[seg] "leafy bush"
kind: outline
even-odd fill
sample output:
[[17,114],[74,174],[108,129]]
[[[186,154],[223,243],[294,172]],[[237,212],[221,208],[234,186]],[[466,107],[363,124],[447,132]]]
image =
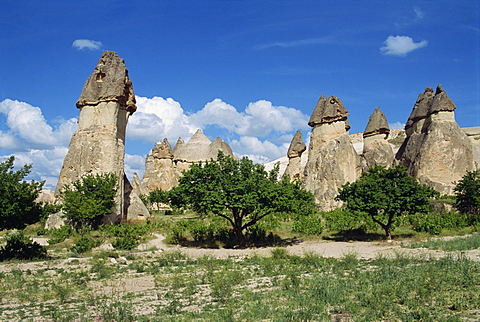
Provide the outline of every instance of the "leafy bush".
[[307,216],[301,216],[294,221],[292,229],[295,232],[300,233],[306,235],[321,235],[323,231],[323,221],[322,217],[318,214],[314,214]]
[[67,218],[77,227],[88,226],[95,228],[100,224],[102,218],[109,215],[115,205],[114,199],[117,191],[117,176],[112,173],[105,173],[101,174],[88,174],[76,181],[72,183],[72,186],[65,186],[61,192],[61,196],[63,200],[63,209]]
[[88,235],[82,235],[76,242],[75,244],[71,246],[70,250],[75,253],[81,254],[89,251],[96,247],[100,246],[102,244],[102,240],[98,238],[94,238]]
[[331,231],[343,232],[350,231],[357,229],[361,229],[365,231],[376,227],[374,223],[368,218],[364,218],[361,216],[357,216],[353,213],[345,209],[336,209],[329,211],[321,212],[321,216],[324,218],[325,224],[325,228]]
[[470,224],[472,224],[480,222],[480,170],[467,172],[463,178],[457,183],[454,189],[456,197],[455,206],[457,210],[464,214],[470,214]]
[[3,261],[13,259],[29,260],[34,259],[42,259],[46,258],[47,253],[45,248],[36,242],[34,242],[29,238],[25,235],[23,230],[16,230],[16,229],[6,234],[5,239],[7,244],[0,249],[0,261]]
[[42,206],[35,201],[39,194],[45,182],[38,182],[32,181],[28,182],[23,180],[30,172],[32,165],[25,165],[17,171],[12,171],[14,162],[14,157],[12,156],[0,164],[0,229],[7,229],[14,228],[23,229],[26,225],[34,223],[38,221],[42,213]]
[[449,212],[445,213],[438,213],[416,214],[410,217],[410,221],[412,225],[413,230],[420,232],[426,232],[432,234],[440,234],[443,229],[449,229],[462,228],[468,226],[468,220],[467,215],[454,212]]
[[150,230],[150,226],[146,225],[123,223],[116,225],[102,225],[101,228],[106,235],[110,237],[116,237],[115,241],[111,244],[114,248],[119,249],[130,250],[136,248],[144,238],[146,234],[148,234]]
[[49,230],[50,235],[50,239],[48,241],[49,244],[57,244],[62,242],[66,239],[70,237],[74,232],[74,230],[72,226],[68,225],[64,225],[59,228],[54,228]]

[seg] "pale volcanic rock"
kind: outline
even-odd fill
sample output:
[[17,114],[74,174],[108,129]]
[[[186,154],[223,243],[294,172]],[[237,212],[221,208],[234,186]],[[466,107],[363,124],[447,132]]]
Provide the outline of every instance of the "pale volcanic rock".
[[427,117],[419,127],[414,122],[412,126],[416,131],[407,131],[407,137],[396,156],[400,163],[407,167],[410,174],[421,183],[426,184],[434,188],[442,194],[453,194],[454,183],[462,178],[467,171],[476,170],[472,143],[465,133],[461,130],[455,120],[454,115],[455,106],[441,86],[439,85],[429,107]]
[[191,138],[182,148],[175,151],[174,155],[174,159],[176,160],[190,162],[195,162],[207,160],[209,159],[209,148],[211,141],[203,134],[202,130],[198,129],[195,133]]
[[361,156],[361,160],[363,171],[366,171],[376,165],[390,167],[393,165],[395,157],[394,153],[390,144],[387,140],[390,131],[387,120],[383,112],[381,112],[378,106],[370,116],[369,121],[363,134],[364,141],[363,148],[363,152]]
[[320,98],[308,124],[313,127],[310,138],[310,142],[308,152],[308,160],[304,170],[303,180],[302,184],[305,189],[310,191],[314,194],[316,202],[321,210],[330,210],[341,206],[341,202],[334,200],[338,193],[338,189],[344,184],[348,182],[354,182],[361,174],[360,158],[354,148],[347,131],[349,127],[347,119],[348,112],[338,97],[330,96],[327,100],[323,94]]
[[301,158],[303,153],[306,149],[306,145],[303,141],[303,135],[300,130],[298,130],[293,137],[291,143],[287,152],[287,156],[289,160],[288,164],[285,170],[284,175],[289,175],[290,179],[293,181],[301,178],[303,168],[302,167],[302,162]]
[[233,153],[229,145],[221,139],[217,137],[212,143],[199,128],[189,141],[185,144],[183,139],[179,138],[173,151],[166,138],[161,142],[156,143],[151,153],[147,155],[145,166],[146,167],[142,184],[146,192],[148,193],[157,189],[167,191],[178,185],[178,179],[182,176],[182,172],[188,170],[193,163],[205,161],[212,159],[216,160],[219,150],[225,154],[233,157]]
[[475,161],[477,170],[480,169],[480,127],[470,127],[468,128],[462,128],[462,130],[468,137],[471,141],[473,148],[474,159]]
[[116,206],[111,215],[103,221],[107,223],[116,223],[128,218],[128,209],[126,205],[135,206],[135,217],[139,217],[143,205],[142,216],[146,217],[150,215],[143,204],[137,206],[138,198],[134,192],[126,193],[124,175],[124,147],[126,127],[128,119],[136,110],[135,101],[132,84],[123,60],[113,51],[105,51],[97,64],[94,71],[87,80],[76,106],[80,109],[80,113],[77,130],[73,135],[70,143],[69,150],[63,164],[57,185],[56,192],[57,197],[64,186],[72,183],[87,174],[115,173],[118,178],[117,187]]
[[156,143],[150,154],[147,155],[145,163],[145,173],[144,173],[142,185],[147,193],[159,189],[165,191],[170,189],[178,184],[179,172],[175,169],[173,160],[174,154],[166,137],[164,140]]

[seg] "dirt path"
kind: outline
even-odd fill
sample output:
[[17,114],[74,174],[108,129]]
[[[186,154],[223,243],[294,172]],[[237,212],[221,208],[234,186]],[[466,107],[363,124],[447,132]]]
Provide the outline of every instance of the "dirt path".
[[[447,256],[449,252],[424,249],[420,248],[415,249],[401,248],[401,242],[395,242],[390,243],[384,242],[361,242],[357,241],[351,242],[323,241],[308,241],[285,247],[289,254],[303,255],[308,252],[318,254],[325,257],[339,258],[349,254],[355,254],[357,258],[368,259],[374,258],[380,255],[391,257],[399,253],[411,254],[412,255],[433,257],[437,258]],[[205,255],[209,255],[218,258],[226,258],[230,256],[247,256],[255,254],[262,255],[270,255],[272,250],[276,247],[253,248],[245,249],[213,249],[191,248],[167,245],[164,241],[165,237],[160,234],[154,234],[156,238],[151,240],[147,243],[140,246],[140,250],[156,248],[159,252],[178,250],[192,257],[197,257]],[[480,249],[464,252],[467,256],[473,260],[480,261]]]

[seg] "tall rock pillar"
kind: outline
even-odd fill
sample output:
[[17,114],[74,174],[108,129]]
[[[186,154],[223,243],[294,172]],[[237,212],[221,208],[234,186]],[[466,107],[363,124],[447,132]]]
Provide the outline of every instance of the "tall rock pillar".
[[[126,127],[129,116],[136,111],[135,98],[131,81],[123,60],[115,52],[105,51],[98,62],[94,70],[86,82],[76,105],[80,112],[77,131],[73,134],[67,155],[61,170],[56,190],[56,196],[65,185],[69,185],[86,174],[115,173],[118,178],[118,190],[116,198],[116,207],[110,216],[103,219],[107,223],[116,223],[127,218],[127,209],[139,201],[134,198],[130,200],[131,188],[124,172],[124,160]],[[145,215],[146,208],[137,210],[138,215]]]
[[348,112],[338,97],[331,96],[327,98],[322,94],[312,114],[308,124],[313,128],[311,134],[308,152],[308,160],[304,170],[303,187],[313,193],[320,209],[323,210],[331,210],[340,206],[341,202],[334,200],[338,193],[338,189],[344,184],[348,182],[354,182],[361,175],[361,167],[359,157],[354,148],[348,133],[350,126],[347,120]]

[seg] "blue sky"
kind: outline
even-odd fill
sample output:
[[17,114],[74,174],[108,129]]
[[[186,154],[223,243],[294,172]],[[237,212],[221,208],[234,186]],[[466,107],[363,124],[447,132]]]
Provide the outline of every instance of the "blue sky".
[[200,127],[211,140],[219,136],[230,144],[236,154],[249,156],[260,163],[284,156],[294,132],[301,128],[306,140],[310,129],[306,123],[321,94],[339,96],[350,113],[351,133],[363,131],[374,108],[380,105],[390,124],[400,127],[407,119],[418,95],[426,87],[441,84],[457,106],[456,119],[461,127],[480,126],[480,1],[267,1],[239,0],[167,1],[98,1],[3,1],[0,17],[0,157],[15,154],[19,165],[33,162],[32,178],[46,180],[49,187],[54,186],[78,117],[75,105],[85,81],[93,70],[103,50],[115,50],[125,61],[138,99],[138,110],[130,119],[127,130],[126,155],[127,173],[143,172],[144,158],[155,142],[167,137],[173,146],[178,136],[187,139]]

